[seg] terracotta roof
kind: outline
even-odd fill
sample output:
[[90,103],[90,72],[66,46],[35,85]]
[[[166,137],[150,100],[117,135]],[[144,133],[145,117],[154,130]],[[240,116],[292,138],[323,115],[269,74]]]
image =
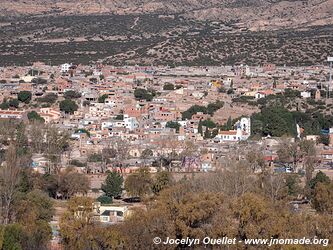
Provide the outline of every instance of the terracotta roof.
[[225,135],[236,135],[237,133],[237,131],[235,130],[231,130],[227,131],[222,131],[218,134]]

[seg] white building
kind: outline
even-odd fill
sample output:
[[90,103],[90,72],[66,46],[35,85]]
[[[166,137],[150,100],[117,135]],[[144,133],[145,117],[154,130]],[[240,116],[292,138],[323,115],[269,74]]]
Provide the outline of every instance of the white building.
[[310,98],[311,96],[311,92],[307,91],[302,91],[301,93],[301,97],[304,98]]
[[236,130],[222,131],[219,132],[219,133],[214,139],[215,142],[235,142],[245,140],[247,140],[251,134],[251,122],[250,118],[243,117],[235,124]]
[[64,63],[66,64],[62,64],[61,67],[61,72],[64,73],[68,72],[70,68],[72,65],[73,64]]
[[125,127],[131,131],[139,127],[139,124],[136,118],[134,117],[129,117],[126,115],[125,114],[124,119]]
[[96,215],[97,216],[95,218],[99,221],[103,223],[115,223],[123,221],[126,217],[130,215],[130,212],[128,206],[120,205],[105,205],[100,203],[100,202],[97,202],[93,203],[93,211]]

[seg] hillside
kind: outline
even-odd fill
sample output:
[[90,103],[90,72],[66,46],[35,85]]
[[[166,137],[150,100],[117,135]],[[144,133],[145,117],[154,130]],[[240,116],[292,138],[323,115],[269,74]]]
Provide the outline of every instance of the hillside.
[[303,27],[315,25],[325,25],[333,23],[333,0],[289,0],[284,1],[278,0],[211,0],[207,1],[203,0],[82,0],[78,1],[66,0],[1,0],[0,10],[1,16],[49,13],[59,13],[63,15],[82,14],[104,14],[108,13],[117,14],[180,14],[188,18],[199,20],[214,20],[244,23],[245,26],[251,30],[266,30],[277,29],[285,27]]
[[0,7],[0,66],[30,64],[35,61],[42,61],[55,64],[66,62],[87,63],[94,61],[102,61],[114,64],[130,64],[207,65],[236,64],[258,65],[269,62],[281,65],[304,65],[323,64],[330,55],[333,44],[333,0],[310,0],[306,1],[296,0],[283,1],[277,0],[154,0],[83,0],[79,1],[59,0],[2,0]]

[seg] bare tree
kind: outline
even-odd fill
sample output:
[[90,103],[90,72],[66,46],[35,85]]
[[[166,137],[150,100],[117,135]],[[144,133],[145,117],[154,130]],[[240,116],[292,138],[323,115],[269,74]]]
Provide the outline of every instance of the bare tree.
[[44,148],[43,145],[44,145],[45,135],[45,125],[42,123],[38,121],[34,121],[33,123],[32,121],[29,127],[29,138],[32,150],[35,153],[42,153]]
[[6,159],[4,166],[0,170],[0,186],[2,217],[2,221],[4,225],[10,223],[10,211],[14,198],[15,192],[17,191],[19,180],[19,175],[20,171],[19,164],[19,160],[17,156],[16,148],[14,145],[10,145],[6,151],[6,155],[5,159]]
[[50,126],[46,128],[45,135],[45,145],[46,143],[45,151],[45,155],[49,160],[49,172],[55,173],[59,173],[60,172],[61,164],[61,158],[63,154],[67,149],[68,151],[69,146],[68,139],[69,141],[69,136],[67,132],[59,130],[58,128],[51,126]]

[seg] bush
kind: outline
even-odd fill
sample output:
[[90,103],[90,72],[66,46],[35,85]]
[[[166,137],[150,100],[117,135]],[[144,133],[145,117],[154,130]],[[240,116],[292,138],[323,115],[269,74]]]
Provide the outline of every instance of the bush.
[[29,91],[20,91],[18,94],[18,100],[27,104],[31,101],[32,97],[32,93]]
[[45,122],[45,121],[36,111],[32,111],[28,113],[27,116],[30,122],[31,121],[35,120],[38,121]]
[[108,96],[109,95],[105,94],[103,95],[98,98],[98,102],[100,103],[104,103],[105,101],[108,97]]
[[62,101],[61,101],[59,105],[61,111],[64,111],[62,112],[73,114],[76,110],[77,112],[78,106],[75,102],[75,101],[67,99]]
[[177,122],[169,121],[168,123],[167,121],[166,127],[168,128],[172,128],[176,129],[177,134],[179,131],[179,129],[181,125]]
[[153,98],[153,94],[148,91],[145,89],[137,88],[139,89],[135,89],[134,94],[135,98],[138,100],[142,100],[151,101]]
[[112,198],[104,195],[97,198],[98,203],[99,202],[101,202],[101,204],[112,204],[113,200]]
[[67,91],[64,93],[64,98],[67,99],[76,99],[81,97],[81,93],[71,90]]
[[85,167],[87,164],[75,159],[70,161],[70,165],[76,166],[79,167]]
[[101,154],[97,154],[95,153],[91,155],[88,157],[88,162],[102,162],[102,158],[103,158]]
[[10,107],[17,108],[19,107],[19,101],[16,99],[11,99],[11,101],[10,99],[8,103]]
[[175,88],[175,86],[171,83],[167,83],[163,86],[163,90],[174,90]]
[[38,102],[47,103],[54,104],[58,97],[58,95],[54,93],[49,93],[47,94],[43,97],[38,98],[37,100]]

